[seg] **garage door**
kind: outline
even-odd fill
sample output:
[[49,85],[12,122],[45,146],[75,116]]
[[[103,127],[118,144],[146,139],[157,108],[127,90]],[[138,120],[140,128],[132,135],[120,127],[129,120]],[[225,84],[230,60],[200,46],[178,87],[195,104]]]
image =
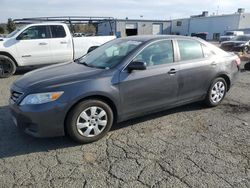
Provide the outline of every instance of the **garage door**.
[[153,24],[153,33],[151,34],[155,35],[159,35],[162,34],[163,26],[162,24]]
[[126,29],[137,29],[137,23],[127,23],[126,25]]

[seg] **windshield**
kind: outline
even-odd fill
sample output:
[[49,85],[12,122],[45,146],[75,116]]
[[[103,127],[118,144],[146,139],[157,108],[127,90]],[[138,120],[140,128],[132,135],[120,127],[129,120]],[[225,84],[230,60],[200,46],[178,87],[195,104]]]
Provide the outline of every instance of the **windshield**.
[[137,47],[142,43],[141,41],[129,40],[120,39],[116,39],[101,46],[95,50],[84,56],[78,60],[79,63],[91,67],[107,69],[109,69],[119,64],[131,51]]
[[234,41],[249,41],[250,40],[250,36],[246,36],[242,35],[243,36],[237,36],[232,39]]
[[23,26],[19,28],[18,28],[6,36],[6,38],[10,38],[14,36],[15,35],[25,27]]

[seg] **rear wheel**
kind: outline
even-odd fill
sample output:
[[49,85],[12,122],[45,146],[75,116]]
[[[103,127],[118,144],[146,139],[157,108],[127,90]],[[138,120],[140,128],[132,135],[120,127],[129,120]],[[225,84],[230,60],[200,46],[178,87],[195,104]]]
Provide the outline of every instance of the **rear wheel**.
[[10,58],[6,56],[2,55],[0,55],[0,78],[5,78],[9,77],[14,74],[16,70],[16,66],[14,61]]
[[221,103],[225,96],[227,91],[227,85],[224,79],[222,78],[216,78],[212,83],[207,94],[206,99],[205,101],[208,106],[213,107],[219,105]]
[[96,141],[100,139],[107,134],[107,133],[110,129],[113,123],[113,112],[109,105],[102,101],[92,99],[94,100],[87,100],[80,103],[69,113],[66,123],[67,132],[72,139],[80,143],[87,143]]

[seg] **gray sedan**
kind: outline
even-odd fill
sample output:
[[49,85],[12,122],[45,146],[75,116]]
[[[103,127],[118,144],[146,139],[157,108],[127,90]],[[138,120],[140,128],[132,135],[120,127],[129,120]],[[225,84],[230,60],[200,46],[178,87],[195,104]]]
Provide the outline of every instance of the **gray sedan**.
[[93,142],[101,138],[118,122],[155,112],[198,101],[204,101],[209,107],[217,106],[223,99],[233,84],[239,72],[240,61],[238,57],[228,53],[200,39],[196,38],[177,36],[135,36],[121,39],[117,39],[107,43],[74,62],[56,65],[36,70],[26,74],[14,83],[11,88],[10,106],[14,123],[28,134],[38,137],[47,137],[68,135],[78,142],[83,143]]

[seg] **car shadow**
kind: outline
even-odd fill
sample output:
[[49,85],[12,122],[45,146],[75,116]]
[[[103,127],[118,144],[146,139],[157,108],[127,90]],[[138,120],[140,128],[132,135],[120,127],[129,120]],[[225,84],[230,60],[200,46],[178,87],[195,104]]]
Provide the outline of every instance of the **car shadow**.
[[65,148],[77,146],[77,144],[66,137],[44,138],[35,138],[28,135],[19,130],[14,124],[11,118],[10,111],[8,106],[0,106],[0,159],[3,158],[28,154],[30,153],[43,152],[54,150],[62,148]]
[[200,110],[206,108],[201,102],[196,102],[198,103],[194,103],[178,107],[162,111],[150,114],[135,118],[119,123],[111,128],[111,131],[114,131],[120,129],[125,128],[132,125],[147,121],[155,119],[172,114],[183,112]]
[[[43,138],[35,138],[28,135],[24,133],[17,128],[12,121],[9,108],[8,106],[0,106],[0,159],[5,158],[33,153],[40,152],[46,152],[58,149],[79,146],[78,144],[67,137]],[[192,104],[184,106],[165,111],[160,112],[138,118],[133,119],[128,121],[117,124],[111,131],[116,131],[114,130],[122,129],[137,123],[143,122],[154,119],[171,114],[178,113],[184,111],[192,111],[199,110],[205,108],[201,104],[197,103]]]

